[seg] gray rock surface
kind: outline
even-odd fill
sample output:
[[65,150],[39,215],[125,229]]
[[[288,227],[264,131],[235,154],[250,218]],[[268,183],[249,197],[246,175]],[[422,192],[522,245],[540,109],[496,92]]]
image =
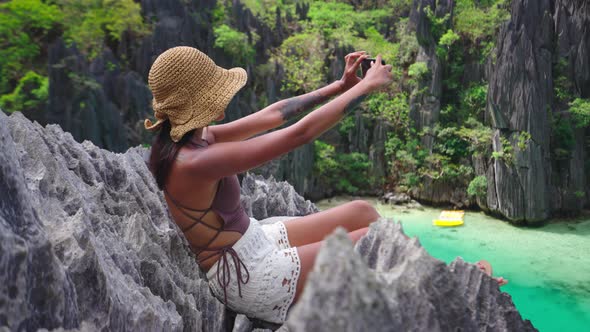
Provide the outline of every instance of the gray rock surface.
[[[59,38],[48,49],[49,103],[43,123],[53,123],[58,124],[78,141],[89,140],[98,146],[117,152],[125,151],[129,146],[127,138],[127,132],[124,119],[135,122],[128,125],[133,128],[140,118],[145,118],[149,109],[143,107],[151,105],[151,94],[143,83],[131,83],[132,77],[123,77],[120,72],[117,61],[110,51],[105,51],[102,57],[95,59],[95,64],[89,65],[87,61],[75,47],[66,47],[65,42]],[[134,88],[127,92],[132,93],[137,104],[131,112],[129,103],[124,111],[136,114],[123,114],[118,108],[114,93],[115,89],[121,94],[125,89],[116,89],[119,83],[123,86],[132,84]],[[117,69],[110,70],[105,67],[106,62],[113,64]]]
[[468,196],[466,190],[468,186],[468,178],[458,178],[450,180],[444,179],[434,179],[427,176],[422,176],[420,185],[415,187],[411,188],[410,193],[412,197],[424,203],[437,206],[448,205],[450,204],[457,208],[467,208],[471,206],[472,202]]
[[145,164],[140,149],[130,149],[126,154],[117,154],[101,150],[89,142],[77,143],[71,136],[52,124],[44,128],[27,120],[18,112],[9,118],[0,112],[1,165],[0,190],[1,279],[0,323],[14,330],[35,330],[39,328],[78,328],[84,323],[97,329],[118,330],[223,331],[226,323],[224,306],[210,293],[207,283],[199,269],[185,239],[170,219],[165,202]]
[[387,192],[380,200],[386,203],[396,205],[408,203],[412,200],[410,196],[405,193],[401,193]]
[[[584,199],[574,197],[574,193],[587,191],[588,180],[584,170],[584,161],[586,157],[586,143],[582,132],[575,133],[575,145],[565,159],[554,157],[555,145],[559,144],[553,134],[554,126],[551,122],[564,116],[568,106],[560,103],[554,95],[554,87],[557,83],[556,65],[561,62],[566,64],[565,72],[561,74],[569,81],[575,82],[571,94],[584,98],[590,98],[590,32],[587,28],[590,24],[590,6],[587,1],[581,0],[536,1],[514,0],[511,7],[511,20],[503,25],[498,38],[496,60],[491,69],[486,119],[495,130],[493,149],[497,152],[503,151],[502,138],[509,142],[514,151],[511,161],[497,159],[490,164],[487,171],[488,189],[487,202],[482,205],[514,222],[533,224],[545,220],[558,211],[578,211],[584,206]],[[529,133],[531,138],[522,149],[518,147],[518,137],[524,132]]]
[[319,211],[314,204],[300,196],[290,184],[284,181],[280,182],[275,181],[272,177],[266,179],[259,175],[247,173],[242,180],[241,200],[244,207],[248,214],[259,220],[274,216],[301,216],[311,214]]
[[[56,125],[41,126],[30,122],[19,112],[9,117],[0,112],[0,239],[0,330],[57,330],[78,331],[99,330],[160,331],[280,331],[385,330],[447,330],[459,327],[464,330],[517,331],[534,330],[528,321],[523,322],[507,294],[500,292],[496,283],[473,266],[459,260],[449,266],[429,256],[416,240],[407,239],[399,225],[383,220],[373,225],[368,235],[354,249],[342,233],[332,237],[321,251],[307,289],[291,314],[285,327],[270,325],[228,312],[210,292],[204,274],[200,271],[183,235],[170,218],[165,202],[145,164],[145,148],[132,148],[122,155],[102,150],[87,141],[80,144]],[[244,203],[257,219],[261,219],[273,212],[294,216],[316,211],[315,207],[298,196],[288,184],[246,175],[243,181]]]
[[[134,147],[122,155],[99,149],[88,141],[80,144],[56,125],[41,126],[30,122],[17,112],[10,117],[0,113],[0,287],[0,325],[15,330],[55,329],[61,326],[65,329],[110,330],[224,331],[234,323],[227,316],[224,307],[210,292],[203,273],[199,269],[184,237],[169,217],[166,204],[144,162],[146,149]],[[318,210],[310,203],[305,201],[286,183],[265,183],[260,180],[247,187],[257,199],[274,195],[273,206],[244,198],[244,204],[261,208],[255,211],[273,212],[280,211],[287,215],[300,215]],[[258,191],[251,185],[263,185]],[[265,218],[260,214],[254,214],[258,218]]]
[[494,211],[498,211],[509,219],[518,222],[532,222],[547,219],[549,215],[548,206],[548,174],[545,167],[549,161],[549,127],[547,111],[552,93],[552,88],[550,78],[552,74],[551,56],[551,45],[553,32],[549,0],[540,1],[514,1],[512,5],[512,17],[510,23],[505,24],[500,33],[498,40],[497,66],[491,75],[489,91],[488,108],[496,110],[508,123],[491,121],[492,127],[497,129],[494,136],[494,151],[502,151],[501,136],[513,142],[513,132],[517,135],[522,131],[528,131],[532,137],[530,148],[522,154],[523,165],[518,168],[498,158],[492,165],[495,175],[493,179],[488,178],[488,183],[496,188],[497,195],[488,197],[487,205]]
[[[419,45],[419,50],[415,62],[422,62],[427,65],[429,72],[423,78],[419,79],[410,96],[410,116],[417,132],[435,127],[439,120],[443,90],[444,61],[438,58],[436,53],[437,41],[431,30],[431,23],[424,10],[429,7],[438,19],[449,15],[447,26],[442,29],[450,28],[454,9],[454,2],[446,0],[441,1],[429,0],[414,0],[409,19],[408,30],[416,35]],[[452,205],[458,208],[467,208],[473,204],[465,192],[469,183],[464,179],[447,180],[443,179],[433,179],[424,175],[420,180],[420,184],[410,189],[410,193],[412,197],[423,203],[435,205]],[[432,135],[426,134],[421,137],[421,144],[432,153],[433,146],[435,142]],[[465,82],[478,79],[482,75],[480,66],[473,64],[474,70],[471,74],[475,77],[466,77]]]
[[422,248],[416,238],[410,239],[404,235],[401,225],[384,218],[371,225],[369,233],[354,247],[342,229],[330,236],[321,250],[302,296],[291,312],[286,324],[290,331],[511,331],[536,331],[529,320],[523,320],[515,308],[509,295],[500,291],[497,283],[472,264],[465,263],[460,257],[448,266],[443,262],[433,258]]
[[[408,26],[409,31],[415,32],[419,44],[419,48],[416,62],[422,62],[426,64],[429,70],[428,76],[419,80],[410,97],[410,116],[418,132],[428,127],[432,128],[438,121],[441,105],[443,71],[442,64],[436,54],[436,47],[438,41],[434,39],[430,30],[430,23],[424,9],[429,7],[438,19],[448,14],[452,15],[454,5],[454,1],[444,0],[415,0],[413,3]],[[422,144],[429,149],[432,149],[434,141],[431,136],[425,135],[422,139]]]

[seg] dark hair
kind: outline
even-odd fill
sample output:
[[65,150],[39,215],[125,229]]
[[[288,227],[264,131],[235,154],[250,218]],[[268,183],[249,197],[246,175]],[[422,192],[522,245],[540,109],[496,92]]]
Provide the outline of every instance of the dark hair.
[[177,142],[172,141],[170,136],[171,126],[168,120],[162,123],[160,131],[153,141],[149,162],[149,168],[156,180],[158,186],[160,190],[163,190],[165,185],[173,163],[175,161],[177,154],[181,147],[185,145],[189,141],[195,130],[194,129],[188,132]]

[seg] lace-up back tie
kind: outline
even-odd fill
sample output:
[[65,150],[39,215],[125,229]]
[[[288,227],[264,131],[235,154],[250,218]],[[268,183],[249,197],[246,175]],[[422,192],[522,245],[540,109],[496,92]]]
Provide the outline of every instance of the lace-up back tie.
[[[236,251],[230,246],[221,249],[222,254],[218,261],[216,274],[217,280],[222,287],[224,291],[224,300],[227,304],[227,288],[231,281],[230,265],[227,256],[229,254],[233,260],[234,264],[236,268],[238,291],[240,297],[242,297],[241,290],[241,284],[245,284],[248,283],[250,277],[249,272],[246,266],[240,258]],[[242,273],[242,267],[245,274],[245,279]]]
[[[218,184],[214,199],[210,207],[204,210],[190,208],[182,205],[176,200],[170,194],[165,188],[164,191],[170,200],[182,214],[193,221],[190,225],[181,230],[185,233],[200,224],[217,232],[214,235],[203,248],[192,244],[190,245],[197,256],[197,261],[200,265],[205,261],[215,256],[219,255],[219,259],[217,265],[216,277],[224,292],[224,301],[227,305],[227,287],[231,281],[231,276],[230,259],[233,261],[236,271],[237,284],[240,298],[242,297],[241,290],[241,285],[248,283],[250,276],[247,267],[233,248],[233,244],[215,248],[210,248],[211,244],[215,241],[222,232],[227,231],[238,232],[243,235],[249,224],[249,218],[245,213],[239,201],[239,183],[235,175],[235,179],[229,177],[221,179]],[[238,205],[230,212],[219,209],[218,197],[231,195],[235,188],[223,188],[228,195],[224,195],[221,188],[227,180],[229,178],[229,185],[225,187],[235,187],[237,184],[238,196]],[[213,226],[201,220],[212,210],[219,214],[223,221],[221,227]],[[206,251],[213,253],[203,258],[198,258],[199,255]],[[201,212],[201,217],[196,217],[186,211]],[[229,221],[225,220],[227,216],[231,217]]]

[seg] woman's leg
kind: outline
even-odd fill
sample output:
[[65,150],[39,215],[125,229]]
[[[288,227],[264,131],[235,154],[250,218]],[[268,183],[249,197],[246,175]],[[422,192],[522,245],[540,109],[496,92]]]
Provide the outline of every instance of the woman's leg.
[[360,200],[356,200],[333,208],[310,215],[295,219],[285,221],[289,242],[292,247],[297,247],[322,241],[325,236],[333,232],[336,228],[340,226],[351,232],[367,227],[372,222],[377,220],[380,216],[373,206],[368,202]]
[[[309,273],[313,267],[317,254],[323,243],[323,241],[319,241],[321,242],[317,242],[297,247],[297,251],[300,259],[301,267],[300,273],[296,288],[296,292],[294,300],[294,304],[302,293],[302,292],[307,279]],[[348,233],[350,239],[355,243],[364,235],[368,232],[368,228],[366,227]]]

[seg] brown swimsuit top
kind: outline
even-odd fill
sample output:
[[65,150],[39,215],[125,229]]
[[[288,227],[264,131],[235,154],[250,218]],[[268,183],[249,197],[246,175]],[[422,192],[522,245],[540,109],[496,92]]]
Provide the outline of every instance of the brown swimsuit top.
[[[224,300],[227,305],[227,295],[226,288],[229,284],[231,280],[229,260],[227,256],[229,255],[233,261],[236,268],[238,287],[240,298],[241,296],[241,284],[246,284],[249,280],[249,272],[237,253],[232,247],[235,243],[219,247],[209,247],[221,233],[225,231],[232,231],[237,232],[243,235],[249,227],[250,220],[243,207],[240,202],[240,185],[236,174],[223,178],[219,181],[214,199],[210,207],[204,210],[187,207],[182,205],[165,189],[164,190],[172,202],[182,214],[191,219],[193,223],[183,229],[183,234],[199,224],[216,231],[216,233],[207,243],[204,247],[200,247],[191,245],[197,257],[200,253],[208,251],[213,253],[197,261],[200,263],[219,254],[220,255],[217,265],[216,277],[224,292]],[[223,224],[219,227],[206,223],[202,219],[209,211],[213,211],[219,215],[223,220]],[[203,212],[200,217],[195,217],[186,211]],[[205,149],[209,144],[205,139],[206,144]]]

